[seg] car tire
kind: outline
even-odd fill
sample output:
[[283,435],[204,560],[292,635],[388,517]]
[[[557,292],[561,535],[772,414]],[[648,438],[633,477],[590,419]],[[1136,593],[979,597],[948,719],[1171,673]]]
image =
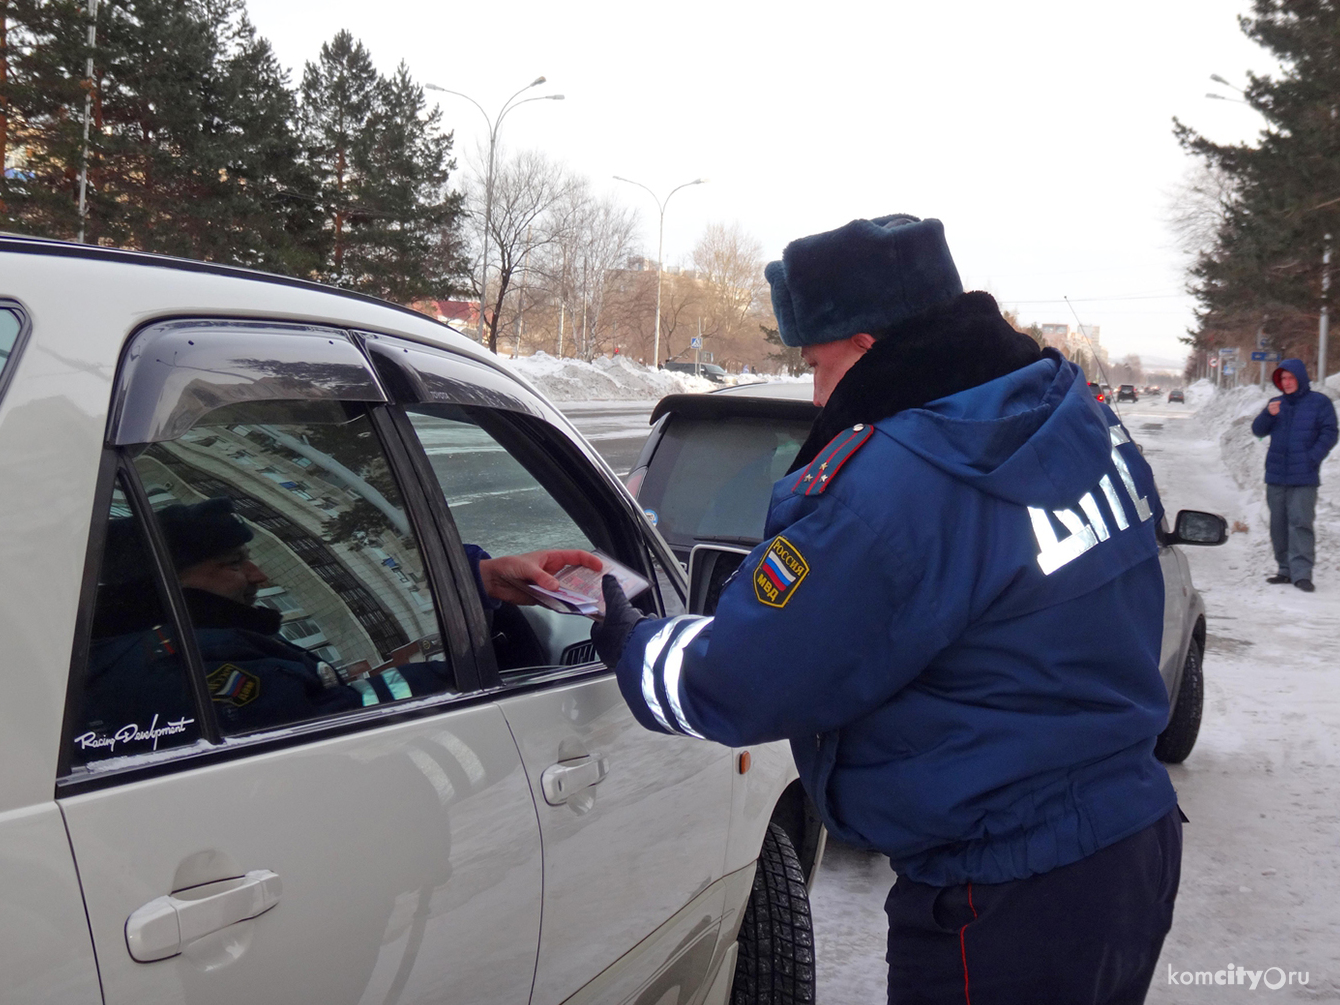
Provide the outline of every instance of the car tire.
[[782,826],[770,823],[759,856],[752,889],[738,936],[738,954],[730,1001],[732,1005],[808,1005],[816,1000],[814,941],[808,891],[797,853]]
[[1167,726],[1156,742],[1155,757],[1164,763],[1178,764],[1184,761],[1195,745],[1202,717],[1203,689],[1202,655],[1199,643],[1193,637],[1188,648],[1176,705],[1173,709]]

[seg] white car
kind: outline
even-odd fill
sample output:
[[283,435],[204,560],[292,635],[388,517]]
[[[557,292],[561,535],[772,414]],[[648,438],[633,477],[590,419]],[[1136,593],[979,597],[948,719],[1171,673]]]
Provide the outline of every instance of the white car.
[[472,341],[415,312],[309,283],[133,253],[0,236],[0,511],[7,516],[0,557],[0,665],[5,697],[0,716],[0,999],[17,1002],[476,1003],[645,1002],[659,1005],[814,1000],[806,882],[822,853],[823,832],[807,809],[787,747],[775,743],[742,751],[641,729],[588,641],[590,621],[529,606],[486,611],[466,545],[503,555],[549,547],[599,548],[653,583],[635,602],[658,617],[684,611],[690,599],[679,563],[607,466],[549,403]]

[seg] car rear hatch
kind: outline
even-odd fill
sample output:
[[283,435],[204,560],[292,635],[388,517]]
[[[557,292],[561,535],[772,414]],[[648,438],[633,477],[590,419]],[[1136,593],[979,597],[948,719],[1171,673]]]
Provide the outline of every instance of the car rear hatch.
[[761,541],[773,483],[786,473],[805,439],[818,409],[811,402],[796,398],[715,393],[670,395],[660,401],[650,417],[655,426],[628,480],[629,487],[652,518],[679,560],[687,565],[691,549],[698,544],[725,544],[751,548]]

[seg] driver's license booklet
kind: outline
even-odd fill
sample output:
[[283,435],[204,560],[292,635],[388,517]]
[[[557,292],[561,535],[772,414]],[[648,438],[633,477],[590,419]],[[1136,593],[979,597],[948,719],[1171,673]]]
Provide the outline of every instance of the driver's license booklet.
[[539,603],[560,613],[582,615],[594,618],[603,618],[605,610],[601,581],[604,574],[614,575],[627,597],[634,598],[650,587],[649,581],[626,566],[599,552],[592,552],[604,563],[601,572],[581,566],[566,566],[554,575],[561,585],[559,591],[550,591],[531,583],[526,587]]

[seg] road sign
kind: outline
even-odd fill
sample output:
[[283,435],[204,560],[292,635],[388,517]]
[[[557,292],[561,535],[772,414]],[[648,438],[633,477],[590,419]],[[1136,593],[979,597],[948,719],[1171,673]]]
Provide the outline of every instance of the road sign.
[[1231,356],[1236,355],[1238,351],[1236,347],[1229,347],[1225,348],[1221,348],[1217,351],[1220,356]]
[[1237,368],[1232,364],[1226,364],[1223,369],[1223,376],[1231,376],[1235,374]]
[[1209,365],[1212,367],[1217,367],[1219,363],[1219,359],[1212,357],[1209,361]]
[[701,348],[702,344],[702,337],[693,337],[691,340],[691,348]]
[[1281,356],[1278,352],[1254,351],[1251,354],[1252,361],[1264,362],[1269,361],[1273,362],[1280,360]]

